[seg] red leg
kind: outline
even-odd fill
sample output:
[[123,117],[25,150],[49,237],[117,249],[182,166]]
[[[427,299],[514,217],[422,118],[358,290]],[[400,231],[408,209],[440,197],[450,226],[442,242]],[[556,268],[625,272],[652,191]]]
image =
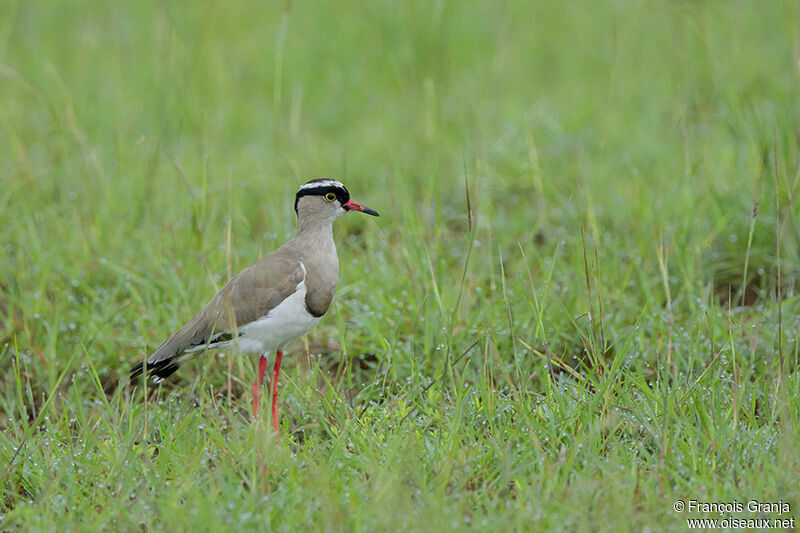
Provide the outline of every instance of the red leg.
[[254,383],[252,389],[253,416],[257,418],[260,405],[263,381],[267,363],[267,357],[261,354],[259,362],[259,372],[258,377]]
[[273,425],[275,432],[279,432],[277,405],[278,387],[278,383],[282,354],[282,350],[277,350],[272,376],[272,411]]

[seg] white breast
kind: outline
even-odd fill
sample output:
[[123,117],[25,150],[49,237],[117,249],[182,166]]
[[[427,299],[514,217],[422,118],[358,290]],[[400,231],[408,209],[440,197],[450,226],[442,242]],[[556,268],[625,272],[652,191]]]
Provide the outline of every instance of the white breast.
[[[249,353],[263,353],[282,348],[286,344],[306,334],[318,324],[322,317],[314,317],[307,309],[305,299],[307,291],[304,274],[303,280],[297,285],[295,292],[285,299],[277,306],[269,311],[267,315],[240,328],[238,342],[240,352]],[[301,261],[300,265],[305,275],[305,268]]]

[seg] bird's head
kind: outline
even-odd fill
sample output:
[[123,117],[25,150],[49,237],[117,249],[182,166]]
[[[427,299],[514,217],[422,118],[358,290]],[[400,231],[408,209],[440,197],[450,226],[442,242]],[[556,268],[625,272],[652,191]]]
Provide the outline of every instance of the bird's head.
[[311,180],[299,188],[296,194],[295,205],[295,210],[300,221],[317,221],[321,223],[329,223],[350,211],[359,211],[374,216],[380,216],[377,212],[352,200],[348,191],[341,182],[326,178]]

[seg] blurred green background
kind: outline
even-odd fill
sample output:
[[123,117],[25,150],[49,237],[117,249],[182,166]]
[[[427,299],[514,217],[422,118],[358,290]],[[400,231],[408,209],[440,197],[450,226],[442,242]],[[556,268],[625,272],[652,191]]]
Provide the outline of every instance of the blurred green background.
[[[0,527],[52,530],[89,525],[97,528],[446,529],[685,527],[684,516],[671,510],[675,499],[791,501],[796,510],[800,408],[799,348],[800,6],[796,1],[428,2],[5,2],[0,5],[0,484]],[[284,242],[294,231],[293,195],[298,185],[320,175],[341,179],[355,199],[381,212],[381,219],[348,216],[335,227],[342,272],[335,307],[289,360],[282,403],[284,442],[279,448],[246,416],[254,361],[213,355],[190,362],[148,402],[124,381],[128,368],[192,316],[231,275]]]

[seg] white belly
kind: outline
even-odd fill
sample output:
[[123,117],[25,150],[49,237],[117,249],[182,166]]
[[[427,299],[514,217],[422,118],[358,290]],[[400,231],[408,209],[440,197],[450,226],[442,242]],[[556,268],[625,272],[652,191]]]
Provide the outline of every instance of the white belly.
[[302,281],[297,287],[296,291],[274,308],[265,316],[240,328],[238,341],[240,353],[263,353],[282,348],[286,344],[306,334],[319,323],[321,317],[315,317],[308,312],[305,301],[306,293],[305,281]]

